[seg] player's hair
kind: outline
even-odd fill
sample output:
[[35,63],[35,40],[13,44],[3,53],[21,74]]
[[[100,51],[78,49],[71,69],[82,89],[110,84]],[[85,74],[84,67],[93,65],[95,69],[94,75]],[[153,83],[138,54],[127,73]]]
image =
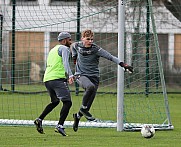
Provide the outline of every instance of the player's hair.
[[94,35],[93,31],[89,29],[85,30],[81,33],[82,37],[93,37]]

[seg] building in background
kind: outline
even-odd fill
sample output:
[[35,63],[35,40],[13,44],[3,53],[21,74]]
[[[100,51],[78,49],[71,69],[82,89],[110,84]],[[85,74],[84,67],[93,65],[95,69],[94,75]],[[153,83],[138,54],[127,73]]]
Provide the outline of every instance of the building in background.
[[[3,56],[3,61],[7,66],[10,61],[12,45],[12,19],[14,16],[16,20],[15,25],[16,34],[15,38],[16,58],[16,62],[18,63],[27,61],[27,65],[27,66],[31,66],[28,61],[31,61],[43,68],[45,67],[46,58],[49,51],[57,42],[57,36],[60,31],[66,31],[71,32],[74,40],[76,40],[77,27],[77,4],[78,6],[77,0],[16,0],[16,7],[15,12],[13,17],[13,0],[0,0],[0,11],[3,16],[2,44]],[[164,64],[164,70],[173,73],[181,73],[181,23],[163,6],[154,6],[154,13],[160,48],[162,56],[163,66]],[[88,0],[80,0],[81,7],[80,8],[80,30],[84,30],[85,28],[89,28],[93,30],[96,34],[98,40],[102,40],[102,42],[97,41],[96,43],[102,46],[108,50],[110,50],[113,48],[117,48],[117,34],[118,30],[117,15],[117,7],[110,9],[109,13],[101,11],[101,6],[97,6],[93,5],[92,1]],[[109,37],[111,38],[111,36],[115,36],[113,37],[108,44],[107,40],[108,45],[104,46],[104,38]],[[126,12],[126,19],[129,20],[130,14],[133,10],[133,8],[129,8]],[[103,8],[109,9],[110,5],[108,4]],[[94,15],[95,12],[101,12],[99,15]],[[127,47],[131,48],[132,45],[126,44]],[[126,25],[131,25],[128,20]],[[8,69],[4,67],[3,69],[8,71]],[[142,30],[143,34],[146,30]],[[117,54],[115,51],[113,54]]]

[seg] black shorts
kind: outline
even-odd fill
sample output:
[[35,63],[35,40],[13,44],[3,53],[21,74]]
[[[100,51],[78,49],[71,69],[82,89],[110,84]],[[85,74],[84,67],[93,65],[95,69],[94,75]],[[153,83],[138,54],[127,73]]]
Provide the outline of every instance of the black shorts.
[[67,81],[64,79],[55,79],[57,80],[53,80],[45,82],[45,86],[47,89],[51,98],[51,102],[56,102],[61,100],[62,101],[71,101],[71,97],[69,88],[68,87]]

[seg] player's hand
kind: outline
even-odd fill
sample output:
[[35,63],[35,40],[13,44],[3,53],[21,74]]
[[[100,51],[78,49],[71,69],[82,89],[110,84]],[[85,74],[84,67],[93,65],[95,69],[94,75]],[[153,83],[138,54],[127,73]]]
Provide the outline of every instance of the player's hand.
[[126,64],[125,65],[124,67],[125,71],[126,71],[130,73],[133,73],[133,67]]
[[74,81],[74,76],[70,76],[72,77],[69,77],[68,82],[70,84],[72,84]]
[[125,63],[121,62],[118,64],[126,70],[124,71],[130,72],[128,73],[133,73],[133,67]]

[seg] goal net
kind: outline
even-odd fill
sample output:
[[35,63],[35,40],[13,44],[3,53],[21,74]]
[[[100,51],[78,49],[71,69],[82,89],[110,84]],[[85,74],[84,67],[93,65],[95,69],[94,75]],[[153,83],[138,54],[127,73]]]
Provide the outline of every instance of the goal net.
[[[33,125],[33,120],[42,112],[44,108],[50,101],[49,96],[42,81],[43,74],[45,70],[46,60],[49,50],[57,44],[58,44],[57,37],[61,31],[67,31],[71,33],[73,42],[80,40],[80,31],[87,29],[92,29],[95,33],[94,42],[117,57],[118,53],[118,4],[122,1],[112,0],[113,1],[106,0],[102,1],[98,0],[72,0],[67,2],[55,0],[50,1],[46,0],[33,0],[31,1],[5,1],[1,2],[0,10],[1,14],[0,55],[0,106],[1,110],[0,125]],[[154,16],[156,12],[152,6],[151,0],[146,1],[138,0],[129,0],[125,2],[125,11],[124,58],[125,62],[133,66],[135,70],[133,74],[124,73],[124,88],[123,121],[124,130],[139,130],[145,124],[151,124],[158,129],[173,129],[170,118],[169,108],[161,60]],[[82,118],[80,124],[81,127],[117,127],[117,65],[114,63],[101,58],[100,61],[100,85],[94,102],[90,111],[97,119],[93,122],[87,120]],[[82,95],[83,97],[84,90],[76,84],[70,86],[73,104],[64,126],[72,126],[73,122],[72,114],[78,111],[81,105]],[[57,125],[61,104],[47,116],[43,122],[43,125]],[[74,70],[74,65],[70,59],[72,70]]]

